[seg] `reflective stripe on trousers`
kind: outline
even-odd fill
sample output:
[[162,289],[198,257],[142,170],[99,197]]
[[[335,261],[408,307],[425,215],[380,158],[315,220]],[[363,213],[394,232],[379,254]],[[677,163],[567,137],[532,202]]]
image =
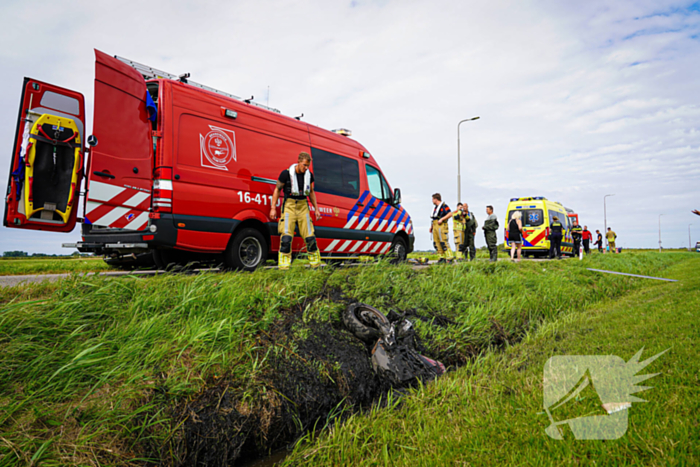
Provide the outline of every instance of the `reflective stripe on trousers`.
[[284,214],[278,225],[278,234],[285,235],[294,236],[295,228],[299,226],[299,231],[302,237],[306,238],[315,236],[313,224],[311,220],[308,204],[306,200],[295,200],[290,198],[284,201]]

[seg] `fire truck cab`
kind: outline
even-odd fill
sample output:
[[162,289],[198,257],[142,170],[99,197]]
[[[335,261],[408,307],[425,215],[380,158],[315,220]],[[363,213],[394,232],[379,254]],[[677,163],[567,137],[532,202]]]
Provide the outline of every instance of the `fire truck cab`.
[[[113,257],[150,253],[159,267],[186,258],[220,256],[230,268],[253,270],[279,251],[280,240],[276,222],[269,218],[272,196],[279,173],[296,163],[299,152],[310,152],[321,219],[315,223],[317,242],[324,258],[341,258],[390,253],[402,259],[413,249],[414,238],[411,217],[401,205],[400,189],[392,190],[373,156],[364,146],[349,138],[347,130],[331,132],[280,114],[275,110],[199,84],[96,50],[93,134],[87,138],[84,99],[80,93],[28,78],[24,80],[3,222],[6,227],[70,233],[78,222],[82,222],[82,241],[74,245],[79,250]],[[81,180],[85,179],[82,219],[78,215]],[[302,237],[294,238],[293,252],[305,249]]]

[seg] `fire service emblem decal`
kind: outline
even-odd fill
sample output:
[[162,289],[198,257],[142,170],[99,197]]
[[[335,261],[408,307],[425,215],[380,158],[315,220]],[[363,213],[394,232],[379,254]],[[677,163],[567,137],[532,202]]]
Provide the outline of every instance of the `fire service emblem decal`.
[[228,165],[232,160],[236,161],[235,133],[232,131],[209,125],[210,131],[205,135],[200,134],[200,151],[201,165],[204,167],[213,168],[221,170],[228,170]]

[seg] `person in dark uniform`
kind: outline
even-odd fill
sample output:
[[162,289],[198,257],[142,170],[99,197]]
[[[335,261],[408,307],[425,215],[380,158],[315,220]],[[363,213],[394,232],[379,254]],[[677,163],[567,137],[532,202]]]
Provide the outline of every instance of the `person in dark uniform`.
[[584,250],[585,251],[586,255],[590,254],[590,242],[592,239],[592,235],[590,231],[588,231],[587,226],[584,226],[582,233],[582,239]]
[[549,233],[550,247],[549,258],[552,259],[556,257],[557,259],[561,259],[561,243],[565,230],[562,224],[559,220],[557,216],[554,216],[551,224],[550,225],[550,235]]
[[603,253],[603,238],[601,232],[598,230],[596,230],[597,238],[595,243],[599,252],[599,253]]
[[582,234],[583,228],[577,223],[571,227],[571,234],[573,242],[573,253],[574,257],[579,257],[580,253]]
[[482,228],[484,231],[485,238],[489,253],[491,262],[497,262],[497,231],[499,227],[497,218],[493,211],[493,207],[490,205],[486,207],[486,212],[488,216]]

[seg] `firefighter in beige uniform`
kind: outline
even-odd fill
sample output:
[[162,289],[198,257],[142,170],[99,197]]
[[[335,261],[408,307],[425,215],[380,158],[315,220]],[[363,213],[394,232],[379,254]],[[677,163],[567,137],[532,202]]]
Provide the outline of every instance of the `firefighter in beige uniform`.
[[321,264],[321,259],[317,244],[308,204],[307,197],[311,200],[317,221],[321,218],[314,190],[314,177],[310,170],[311,158],[307,152],[300,152],[298,159],[298,163],[293,165],[288,169],[283,170],[279,177],[273,195],[270,216],[272,220],[276,220],[276,207],[281,189],[284,194],[284,202],[282,207],[281,218],[278,223],[278,231],[280,235],[279,269],[284,270],[289,269],[292,261],[292,242],[297,225],[301,235],[305,239],[310,265],[315,268]]
[[[455,252],[462,252],[464,251],[464,247],[466,243],[465,234],[467,219],[467,214],[463,211],[463,207],[462,203],[458,203],[457,208],[452,214],[455,248]],[[455,255],[459,257],[458,253]]]
[[453,259],[453,253],[449,245],[449,225],[447,221],[451,216],[451,212],[448,206],[442,201],[440,193],[436,193],[432,196],[432,200],[434,207],[431,216],[432,221],[430,231],[433,236],[433,241],[436,249],[440,257],[439,263],[444,263],[448,260]]

